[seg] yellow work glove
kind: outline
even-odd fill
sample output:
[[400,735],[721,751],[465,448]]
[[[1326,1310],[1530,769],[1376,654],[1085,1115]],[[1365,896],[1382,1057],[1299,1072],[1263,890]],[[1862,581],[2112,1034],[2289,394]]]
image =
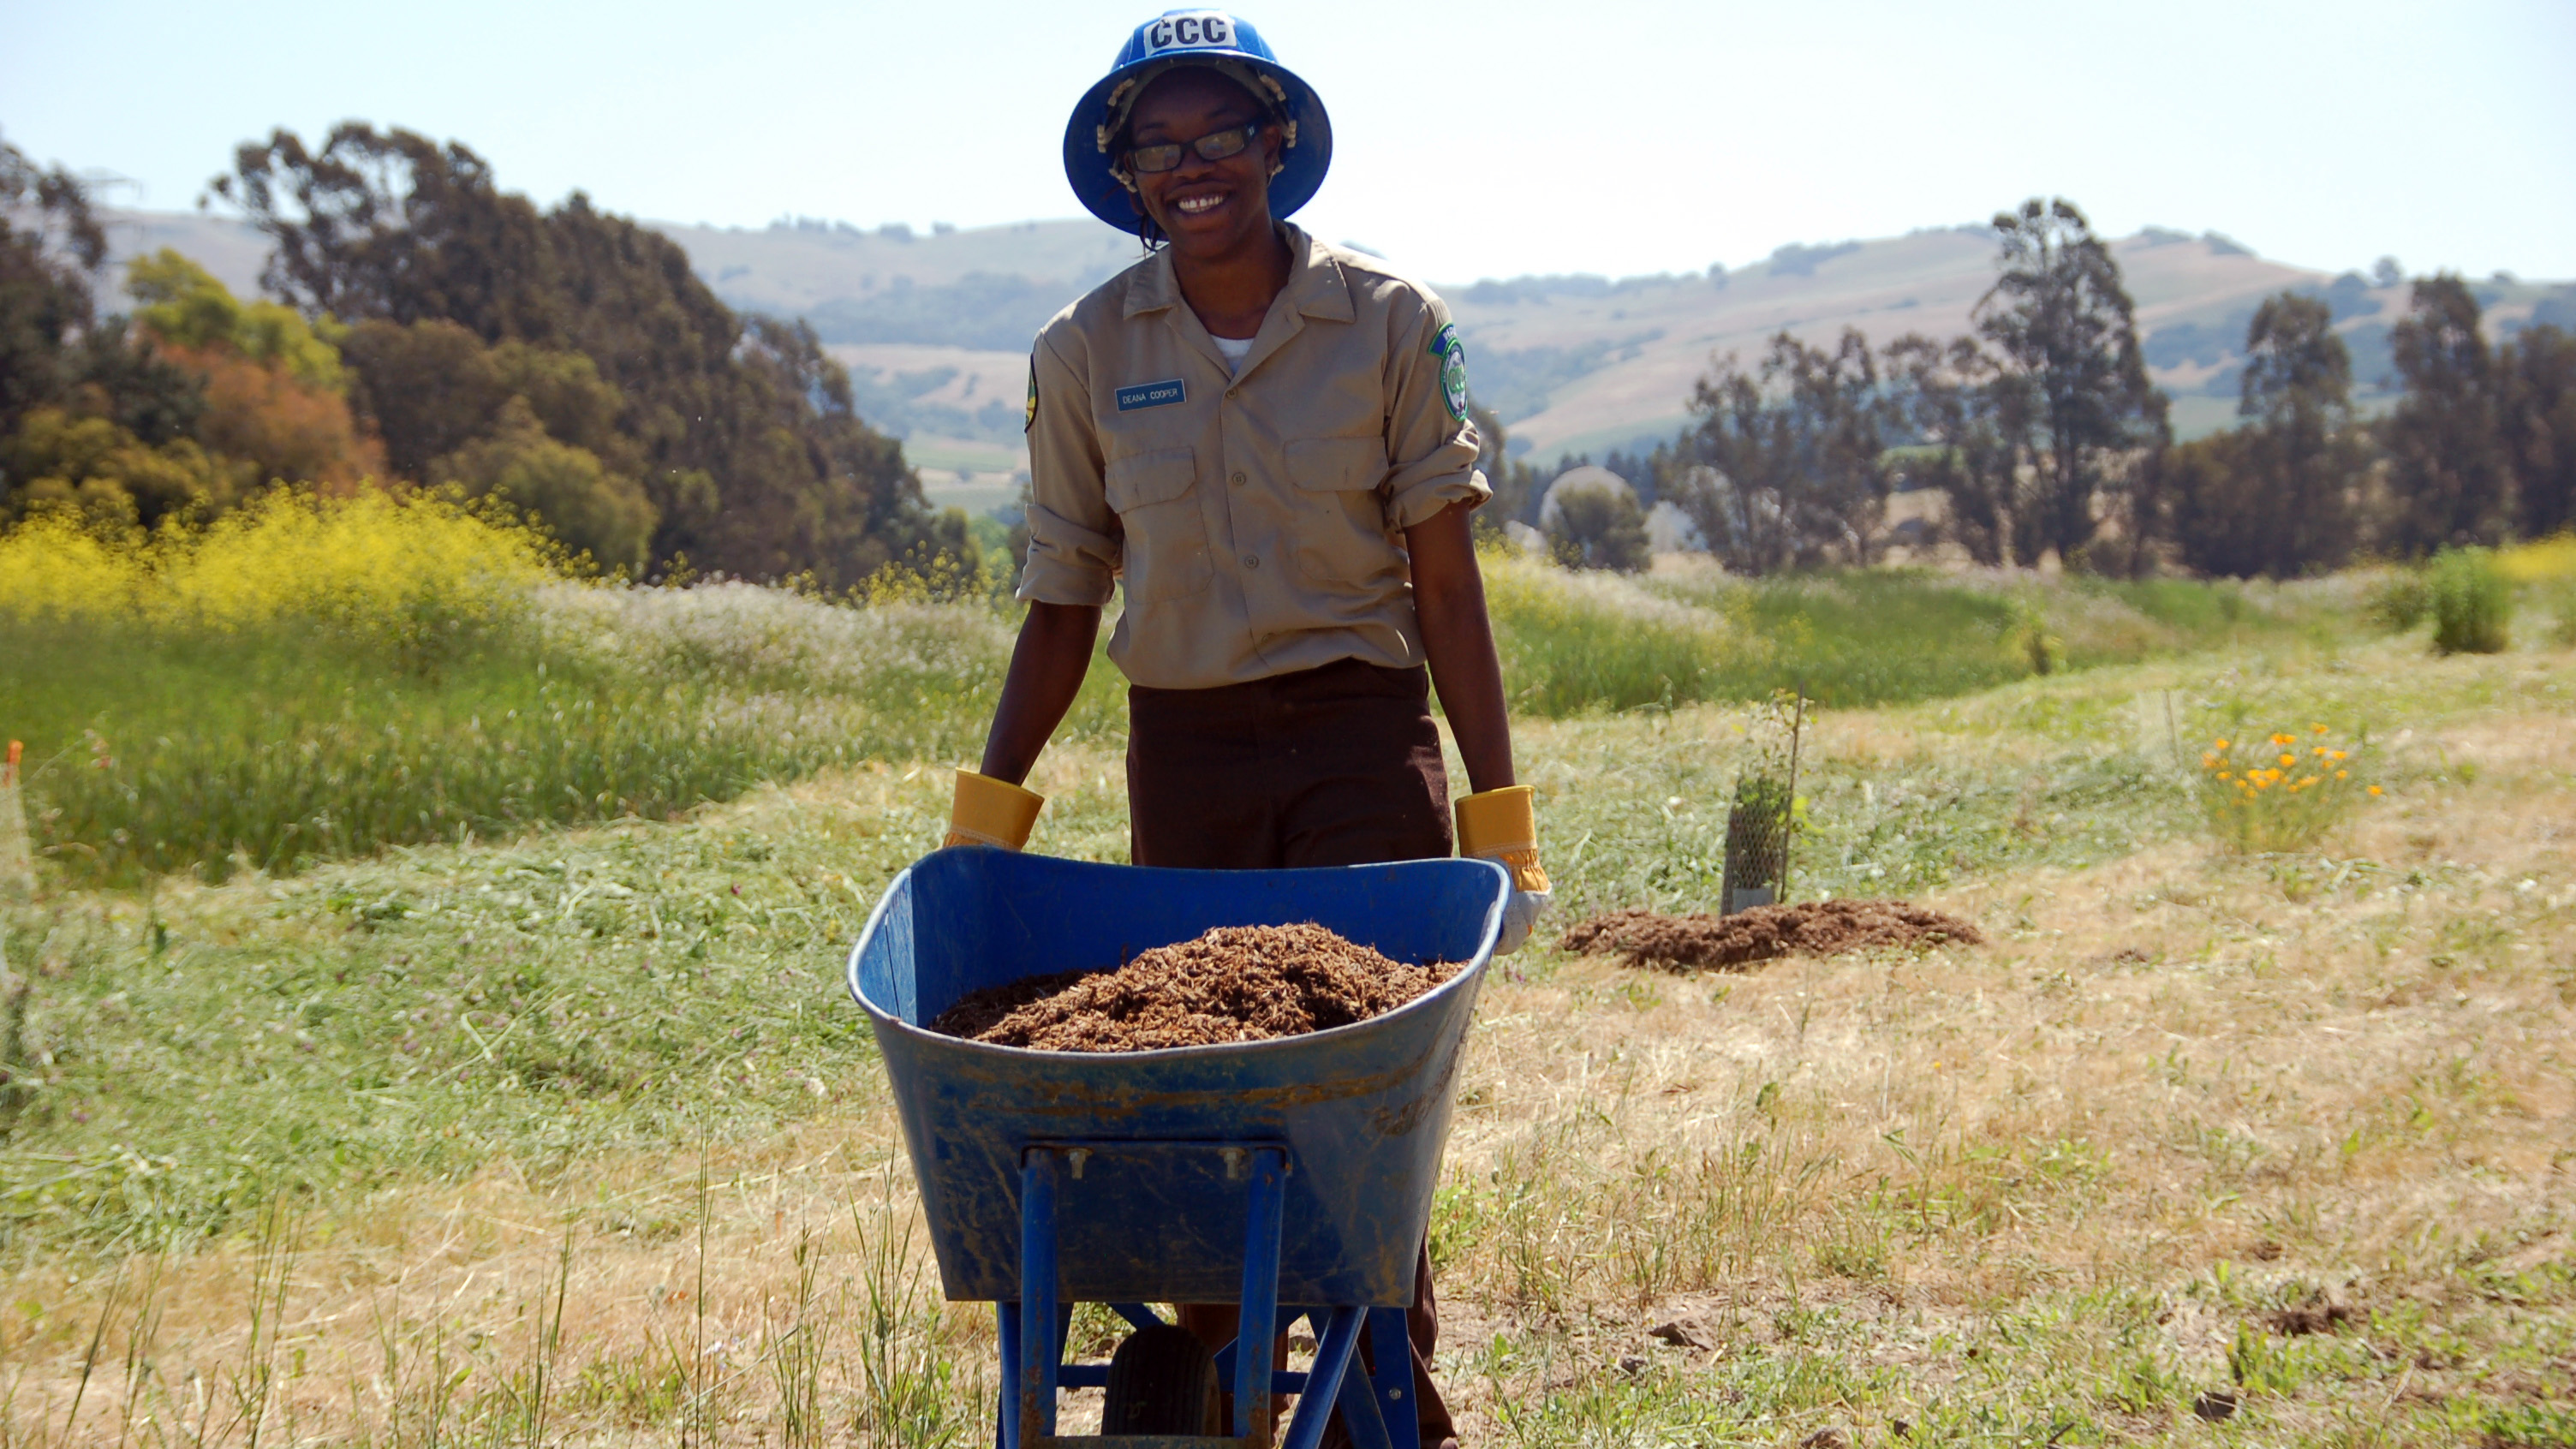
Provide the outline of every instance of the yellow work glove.
[[1459,855],[1502,863],[1512,878],[1513,892],[1507,904],[1495,954],[1509,954],[1522,944],[1552,901],[1552,887],[1540,863],[1536,840],[1531,786],[1514,786],[1465,796],[1454,803]]
[[1017,785],[962,768],[957,770],[951,823],[942,848],[978,844],[1016,851],[1024,846],[1045,798]]

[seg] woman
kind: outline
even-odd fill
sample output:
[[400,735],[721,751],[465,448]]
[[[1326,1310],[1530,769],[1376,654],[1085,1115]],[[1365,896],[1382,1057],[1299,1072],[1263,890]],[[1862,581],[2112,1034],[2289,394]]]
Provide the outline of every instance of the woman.
[[[1055,317],[1036,339],[1030,383],[1031,541],[1018,596],[1029,604],[978,773],[960,771],[949,843],[1021,847],[1042,801],[1019,785],[1078,692],[1115,579],[1127,594],[1108,652],[1131,682],[1127,765],[1133,859],[1138,865],[1238,869],[1362,864],[1451,854],[1448,786],[1427,692],[1436,685],[1474,791],[1455,805],[1460,849],[1506,863],[1516,886],[1501,950],[1516,949],[1547,900],[1526,787],[1515,786],[1503,692],[1468,521],[1489,494],[1467,410],[1463,353],[1440,299],[1373,258],[1323,243],[1280,220],[1314,195],[1330,162],[1330,122],[1312,89],[1276,62],[1253,28],[1222,12],[1175,12],[1141,26],[1073,114],[1064,140],[1068,178],[1096,216],[1145,238],[1150,255]],[[1437,1324],[1426,1254],[1410,1319],[1423,1443],[1454,1445],[1450,1418],[1426,1372]],[[1183,1323],[1215,1347],[1233,1336],[1232,1307],[1184,1308]]]

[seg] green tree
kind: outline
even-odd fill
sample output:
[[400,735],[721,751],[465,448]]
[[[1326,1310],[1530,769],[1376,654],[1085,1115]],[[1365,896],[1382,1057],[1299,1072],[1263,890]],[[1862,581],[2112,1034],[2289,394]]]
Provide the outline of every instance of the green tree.
[[1632,573],[1644,571],[1652,561],[1644,515],[1632,492],[1607,486],[1572,488],[1558,495],[1547,532],[1551,557],[1565,567]]
[[226,286],[191,259],[166,248],[127,267],[127,291],[135,300],[139,336],[197,379],[205,405],[192,427],[198,441],[247,465],[253,477],[349,487],[385,471],[381,448],[365,436],[345,397],[347,376],[336,341],[344,332],[327,315],[311,323],[292,309],[273,302],[236,299]]
[[54,406],[32,409],[0,443],[0,475],[10,480],[5,496],[0,498],[0,518],[65,505],[107,527],[150,526],[169,514],[225,507],[257,481],[254,471],[211,453],[188,437],[150,446],[108,417],[74,415]]
[[346,378],[336,340],[345,333],[326,313],[311,323],[289,306],[257,299],[245,303],[195,261],[165,247],[152,256],[134,258],[127,266],[127,292],[139,303],[133,316],[164,340],[184,348],[226,346],[255,361],[274,363],[304,386],[337,393],[346,389]]
[[1470,397],[1469,416],[1479,438],[1479,466],[1493,491],[1493,497],[1476,512],[1477,529],[1499,531],[1505,522],[1531,522],[1541,502],[1545,484],[1534,466],[1510,456],[1508,433],[1500,418]]
[[2497,365],[2481,329],[2481,309],[2465,283],[2456,274],[2439,274],[2414,283],[2409,315],[2392,329],[2391,346],[2405,392],[2382,425],[2381,437],[2390,462],[2391,515],[2387,541],[2402,555],[2421,556],[2446,546],[2499,543],[2512,521],[2511,476],[2499,429]]
[[42,502],[75,502],[101,519],[152,522],[161,510],[227,494],[232,487],[231,472],[189,441],[208,408],[202,379],[155,348],[149,334],[120,318],[99,319],[92,283],[107,254],[106,236],[84,184],[60,167],[41,169],[6,141],[0,141],[0,518]]
[[1935,339],[1908,333],[1889,345],[1884,355],[1889,387],[1892,434],[1910,444],[1904,468],[1909,483],[1941,492],[1946,505],[1942,534],[1962,546],[1976,563],[1995,568],[2011,560],[2015,518],[2035,512],[2035,469],[2025,469],[2019,440],[2026,435],[2030,398],[2026,377],[2003,370],[1974,338]]
[[1775,336],[1765,366],[1766,382],[1781,391],[1789,471],[1804,480],[1798,513],[1810,554],[1865,565],[1875,560],[1893,478],[1886,461],[1885,413],[1877,364],[1863,334],[1846,326],[1832,352],[1809,346],[1785,332]]
[[1840,560],[1864,564],[1874,557],[1893,477],[1885,461],[1886,412],[1876,363],[1863,335],[1847,327],[1832,352],[1810,346],[1785,330],[1773,337],[1759,367],[1749,372],[1730,354],[1696,382],[1690,409],[1700,420],[1670,453],[1659,453],[1658,492],[1689,515],[1714,554],[1731,569],[1755,574]]
[[1689,516],[1713,557],[1733,573],[1760,575],[1787,569],[1798,561],[1801,548],[1788,497],[1795,483],[1781,474],[1783,422],[1764,395],[1759,378],[1743,370],[1730,355],[1695,385],[1692,408],[1700,420],[1683,438],[1658,491]]
[[356,376],[352,399],[383,441],[389,466],[398,477],[427,478],[431,462],[490,432],[511,393],[490,348],[468,327],[441,318],[403,324],[372,318],[355,323],[343,340],[343,351]]
[[2286,291],[2265,300],[2249,325],[2239,412],[2259,434],[2264,485],[2276,504],[2268,573],[2283,577],[2347,563],[2355,540],[2354,490],[2365,461],[2351,406],[2352,367],[2349,351],[2333,329],[2332,311],[2326,299]]
[[89,277],[104,261],[108,241],[82,183],[59,166],[43,171],[14,146],[0,140],[0,435],[14,431],[30,409],[59,402],[76,382],[72,350],[96,319]]
[[2503,442],[2514,478],[2519,527],[2525,537],[2540,537],[2576,526],[2576,336],[2553,324],[2528,327],[2502,351],[2498,371],[2503,381]]
[[2351,362],[2344,344],[2332,329],[2331,307],[2322,298],[2286,291],[2264,300],[2249,325],[2240,397],[2241,428],[2177,448],[2165,470],[2170,532],[2186,564],[2207,574],[2290,576],[2347,562],[2355,540],[2354,490],[2365,462],[2350,403]]
[[651,502],[634,478],[609,471],[595,453],[553,438],[525,398],[514,394],[504,403],[494,431],[433,462],[431,480],[460,487],[472,497],[494,496],[538,516],[566,547],[587,553],[602,566],[639,571],[646,565],[656,518]]
[[2026,566],[2052,547],[2070,564],[2079,560],[2099,532],[2099,505],[2109,501],[2126,517],[2131,570],[2146,566],[2145,544],[2155,510],[2153,456],[2169,443],[2166,399],[2149,381],[2136,333],[2133,305],[2115,260],[2077,207],[2061,198],[2044,203],[2036,198],[1992,221],[2000,242],[2000,277],[1973,312],[1980,335],[1995,348],[2000,364],[2017,375],[2030,401],[2018,441],[2037,485],[2011,520],[2011,553]]
[[596,363],[585,353],[544,349],[514,340],[489,348],[470,330],[442,319],[402,325],[371,319],[348,330],[344,347],[357,375],[355,398],[384,441],[390,466],[402,477],[427,478],[433,461],[499,429],[503,408],[518,397],[552,438],[596,454],[610,470],[639,479],[648,465],[644,448],[620,426],[629,408],[623,392],[600,375]]
[[594,361],[583,352],[540,349],[514,340],[492,350],[491,361],[503,390],[524,401],[550,436],[600,456],[609,466],[632,477],[641,473],[646,463],[640,446],[618,428],[627,407],[622,391],[602,377]]
[[2276,561],[2273,534],[2282,512],[2267,486],[2264,450],[2256,430],[2239,426],[2174,446],[2162,461],[2170,507],[2168,526],[2184,565],[2212,576],[2246,577],[2273,572]]
[[147,446],[156,447],[194,435],[211,405],[204,376],[170,356],[147,329],[134,326],[131,317],[111,316],[95,324],[84,339],[73,364],[77,379],[73,393],[78,402],[115,422]]
[[[622,401],[615,428],[641,461],[635,472],[660,517],[652,552],[661,559],[685,552],[699,566],[762,579],[810,572],[825,584],[853,584],[886,564],[972,556],[962,524],[930,511],[897,445],[856,418],[846,372],[823,355],[809,328],[736,316],[697,278],[678,245],[626,218],[599,212],[579,193],[548,212],[498,187],[486,163],[462,145],[344,122],[315,150],[286,130],[238,151],[234,173],[214,185],[277,243],[265,283],[306,313],[403,327],[452,322],[490,350],[515,343],[547,353],[582,353]],[[395,420],[401,380],[369,378],[370,356],[400,351],[353,331],[347,351],[398,465],[423,466],[467,440],[449,441],[469,417],[487,429],[508,397],[520,394],[552,431],[546,399],[467,375],[408,423]],[[597,438],[591,450],[616,472],[614,451]],[[437,356],[465,357],[449,338]]]
[[263,287],[308,315],[398,322],[454,321],[487,341],[552,336],[559,328],[554,264],[542,213],[522,195],[500,192],[484,160],[458,142],[443,146],[399,127],[381,133],[362,122],[343,122],[313,151],[293,131],[275,130],[267,142],[238,146],[233,174],[213,179],[212,192],[238,206],[275,244],[261,279]]

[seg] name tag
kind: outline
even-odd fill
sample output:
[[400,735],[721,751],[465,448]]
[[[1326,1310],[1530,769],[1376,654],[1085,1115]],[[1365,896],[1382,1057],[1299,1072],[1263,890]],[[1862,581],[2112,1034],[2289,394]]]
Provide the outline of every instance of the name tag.
[[1185,400],[1185,386],[1181,379],[1163,381],[1119,387],[1114,394],[1117,409],[1122,412],[1179,403]]

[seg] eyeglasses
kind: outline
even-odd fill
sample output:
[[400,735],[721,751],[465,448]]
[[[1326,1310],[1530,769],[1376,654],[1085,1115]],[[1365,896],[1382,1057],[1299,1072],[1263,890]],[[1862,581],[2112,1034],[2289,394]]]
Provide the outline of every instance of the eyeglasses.
[[1172,171],[1182,164],[1184,150],[1193,151],[1203,160],[1215,162],[1240,154],[1257,139],[1265,122],[1257,120],[1202,136],[1190,142],[1178,142],[1135,147],[1128,152],[1127,161],[1132,170],[1139,173],[1159,173]]

